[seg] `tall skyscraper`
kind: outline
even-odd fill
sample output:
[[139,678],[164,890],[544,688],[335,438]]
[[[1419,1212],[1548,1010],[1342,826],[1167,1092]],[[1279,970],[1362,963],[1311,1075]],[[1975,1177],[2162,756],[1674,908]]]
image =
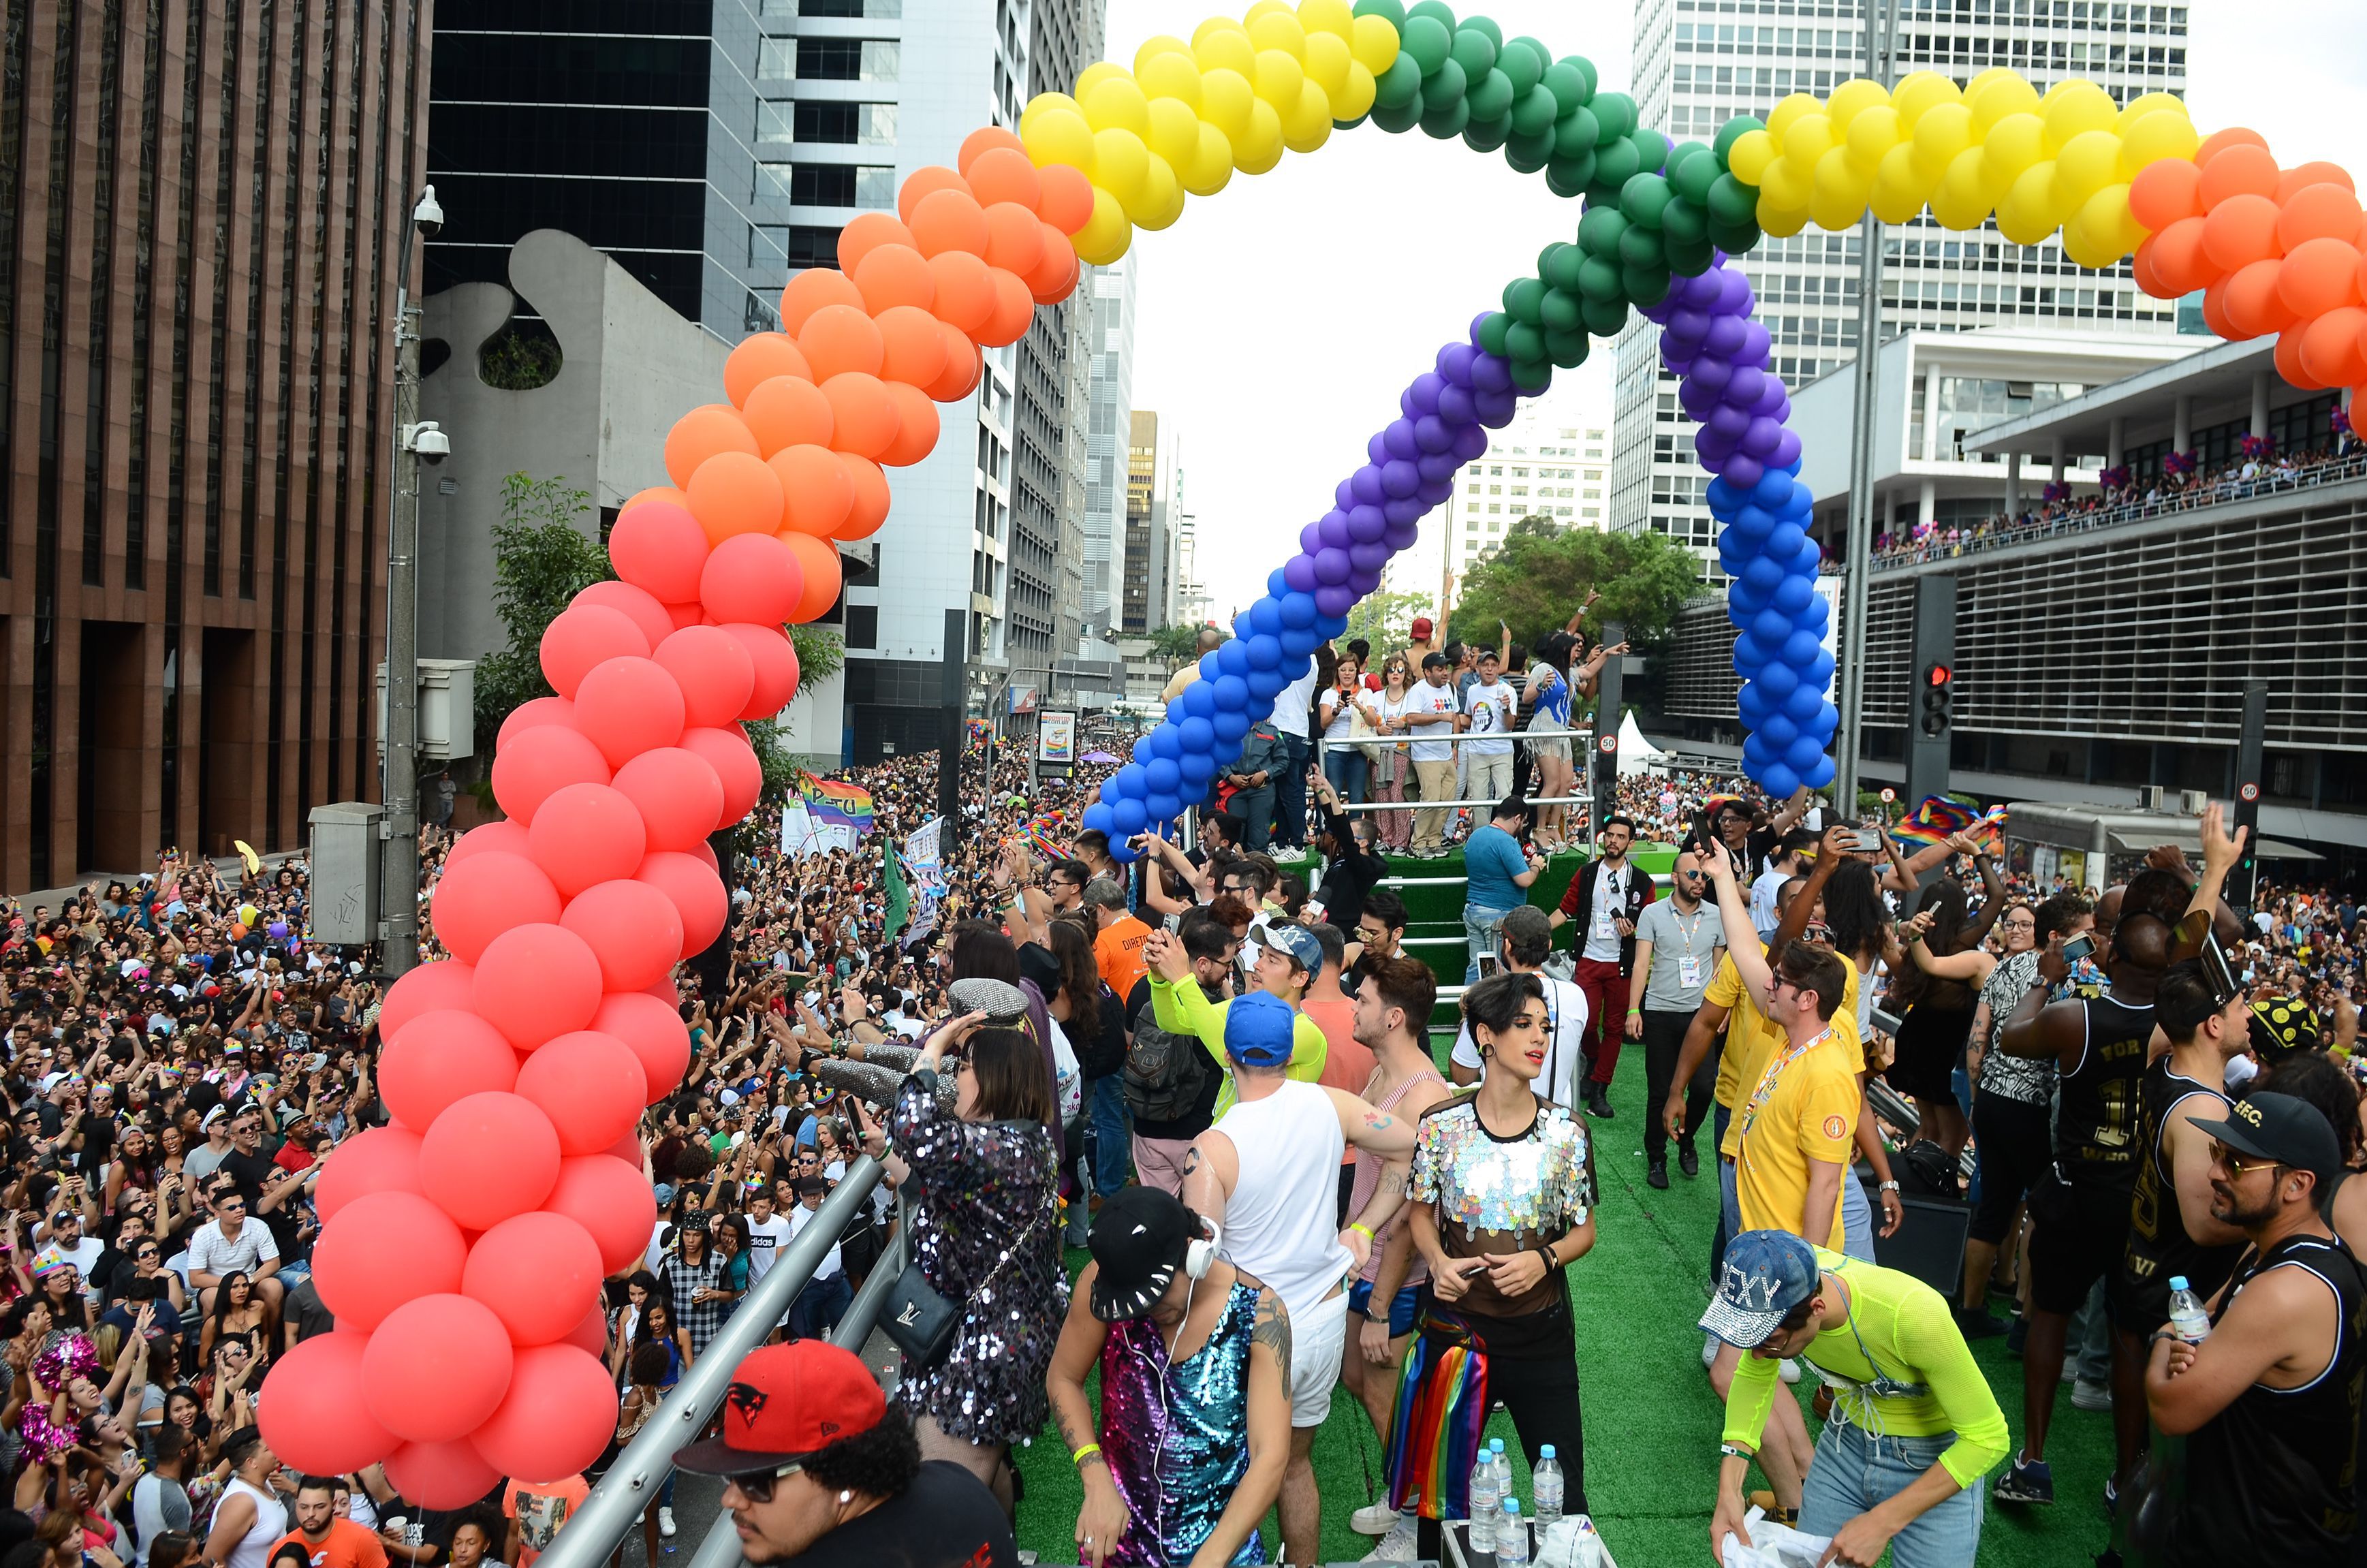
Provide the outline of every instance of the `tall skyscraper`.
[[1163,433],[1156,413],[1138,410],[1131,415],[1127,473],[1126,509],[1119,562],[1120,588],[1116,608],[1119,632],[1143,636],[1171,624],[1175,615],[1176,549],[1171,523],[1176,437],[1172,426]]
[[[1634,27],[1635,89],[1643,121],[1677,138],[1708,140],[1734,115],[1765,115],[1791,93],[1829,96],[1835,85],[1863,74],[1864,0],[1641,0]],[[1931,70],[1963,84],[1990,67],[2011,67],[2043,91],[2071,75],[2097,81],[2122,104],[2148,92],[2185,92],[2188,6],[2067,0],[1873,0],[1896,6],[1896,74]],[[2056,243],[2024,247],[2001,239],[1992,222],[1976,233],[1947,234],[1929,216],[1885,228],[1882,325],[1886,339],[1909,328],[1960,332],[2009,322],[2076,321],[2080,329],[2174,334],[2176,306],[2143,295],[2125,265],[2093,273],[2070,264]],[[1637,319],[1617,341],[1612,525],[1622,529],[1656,528],[1694,547],[1721,582],[1690,421],[1676,405],[1677,381],[1658,361],[1659,328]],[[1773,337],[1773,369],[1794,389],[1852,363],[1856,352],[1858,233],[1829,234],[1811,228],[1789,239],[1766,241],[1741,262],[1760,301],[1758,316]]]
[[6,610],[5,766],[0,766],[0,883],[16,892],[153,867],[161,847],[226,854],[234,837],[268,850],[299,846],[312,805],[379,795],[370,680],[381,653],[398,246],[420,182],[427,37],[413,0],[10,0],[0,59],[0,604]]
[[1129,451],[1136,419],[1131,407],[1132,346],[1137,294],[1136,258],[1130,254],[1109,267],[1093,269],[1091,275],[1092,303],[1087,322],[1088,349],[1093,363],[1083,536],[1084,615],[1087,625],[1107,630],[1137,631],[1117,606],[1126,595],[1117,580],[1121,557],[1131,570],[1128,533],[1133,516]]

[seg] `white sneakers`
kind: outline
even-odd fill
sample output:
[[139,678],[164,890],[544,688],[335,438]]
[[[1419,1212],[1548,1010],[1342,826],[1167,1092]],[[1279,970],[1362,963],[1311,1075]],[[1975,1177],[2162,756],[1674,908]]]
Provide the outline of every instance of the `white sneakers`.
[[673,1509],[669,1506],[661,1506],[659,1510],[660,1532],[663,1538],[671,1539],[676,1535],[677,1529]]
[[1397,1523],[1399,1514],[1385,1498],[1358,1508],[1352,1517],[1351,1527],[1357,1534],[1376,1537],[1384,1535]]
[[1361,1561],[1390,1562],[1412,1562],[1416,1561],[1418,1550],[1416,1515],[1398,1514],[1384,1538]]

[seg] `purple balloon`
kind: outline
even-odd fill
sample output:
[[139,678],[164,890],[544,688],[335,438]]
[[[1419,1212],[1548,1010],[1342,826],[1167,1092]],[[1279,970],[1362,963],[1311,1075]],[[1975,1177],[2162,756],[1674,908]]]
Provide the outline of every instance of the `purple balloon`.
[[1669,342],[1698,346],[1705,337],[1712,318],[1705,312],[1684,308],[1672,313],[1666,327],[1665,339]]
[[1729,441],[1738,441],[1750,426],[1750,416],[1742,411],[1722,403],[1709,413],[1704,422],[1706,429]]
[[1433,414],[1437,411],[1439,396],[1446,383],[1435,371],[1424,371],[1416,377],[1408,389],[1408,395],[1412,401],[1415,410],[1422,414]]
[[1687,414],[1697,420],[1704,417],[1720,403],[1718,393],[1691,376],[1680,382],[1679,402]]
[[1715,267],[1700,275],[1677,280],[1672,288],[1670,297],[1679,301],[1682,308],[1707,314],[1713,313],[1722,292],[1724,276]]
[[1459,433],[1476,425],[1477,416],[1468,387],[1448,383],[1443,389],[1440,396],[1438,416]]
[[1695,433],[1694,443],[1696,451],[1704,465],[1715,472],[1723,474],[1726,463],[1736,450],[1734,438],[1723,435],[1706,426]]
[[1704,346],[1706,351],[1718,358],[1731,361],[1736,360],[1746,340],[1746,324],[1733,316],[1722,315],[1713,321],[1704,338]]
[[1343,581],[1339,584],[1321,587],[1317,590],[1316,600],[1319,611],[1325,616],[1344,617],[1353,607],[1360,596]]
[[1425,512],[1430,508],[1444,503],[1452,494],[1454,481],[1450,478],[1433,481],[1424,481],[1416,494],[1415,500]]
[[1417,443],[1414,422],[1407,417],[1391,422],[1382,434],[1385,447],[1390,456],[1410,460],[1418,456],[1424,449]]
[[1353,567],[1347,551],[1331,546],[1313,558],[1315,574],[1319,586],[1343,583]]
[[1384,433],[1377,432],[1368,438],[1366,451],[1368,460],[1375,464],[1386,463],[1392,455],[1387,445]]
[[1351,540],[1348,513],[1335,510],[1326,514],[1317,524],[1319,540],[1317,549],[1309,553],[1319,553],[1321,549],[1329,547],[1344,547]]
[[1750,288],[1747,276],[1738,269],[1722,268],[1716,273],[1712,288],[1714,299],[1713,308],[1716,313],[1731,315],[1746,313],[1749,309]]
[[[1451,344],[1441,350],[1437,359],[1437,372],[1444,381],[1456,386],[1467,388],[1471,385],[1472,368],[1479,357],[1479,351],[1468,344]],[[1444,394],[1442,393],[1441,413],[1444,412]]]
[[1766,373],[1756,365],[1745,360],[1737,363],[1733,375],[1723,393],[1723,401],[1728,405],[1741,411],[1748,411],[1755,407],[1762,392]]
[[1371,464],[1366,464],[1356,471],[1350,482],[1353,496],[1352,504],[1377,504],[1386,497],[1379,468]]
[[1519,399],[1516,392],[1508,386],[1501,391],[1493,390],[1475,392],[1475,402],[1482,424],[1491,428],[1500,428],[1510,423],[1517,410]]
[[1431,480],[1449,478],[1462,466],[1462,460],[1452,450],[1428,454],[1416,460],[1415,467],[1420,477],[1424,480]]
[[1458,432],[1454,454],[1466,462],[1476,460],[1486,453],[1489,444],[1486,432],[1475,424],[1466,426]]
[[1739,353],[1734,357],[1737,362],[1764,368],[1772,345],[1771,335],[1761,324],[1754,320],[1744,323],[1745,341]]
[[[1428,509],[1429,504],[1422,497],[1422,492],[1427,490],[1433,482],[1425,479],[1422,489],[1412,497],[1394,497],[1384,503],[1380,509],[1384,521],[1383,537],[1400,524],[1416,522]],[[1447,482],[1451,491],[1451,475]]]
[[1387,563],[1390,552],[1386,543],[1376,540],[1369,542],[1361,542],[1351,546],[1348,552],[1353,568],[1357,572],[1371,571],[1376,573]]
[[1414,422],[1413,432],[1417,448],[1424,454],[1450,453],[1455,442],[1455,430],[1433,411],[1422,415]]
[[1510,362],[1496,356],[1483,353],[1475,360],[1472,369],[1471,383],[1475,392],[1506,391],[1512,387]]
[[1324,547],[1326,541],[1322,539],[1320,521],[1304,526],[1298,537],[1303,554],[1313,555]]
[[1387,494],[1391,497],[1411,496],[1420,486],[1422,477],[1413,462],[1399,459],[1387,462],[1381,471],[1382,484]]
[[1667,368],[1672,374],[1682,377],[1689,373],[1697,356],[1680,356],[1663,346],[1663,359]]
[[1350,481],[1342,480],[1335,488],[1334,497],[1336,505],[1343,509],[1355,504],[1355,499],[1351,489]]
[[1377,540],[1385,533],[1387,520],[1381,506],[1360,506],[1346,515],[1345,520],[1347,540],[1335,542],[1356,543]]
[[1409,418],[1418,417],[1426,411],[1419,408],[1414,404],[1410,389],[1400,393],[1399,405],[1401,415]]
[[1491,311],[1483,311],[1472,318],[1467,328],[1467,339],[1475,345],[1479,344],[1481,329],[1495,312]]
[[1788,400],[1781,379],[1762,371],[1762,382],[1759,397],[1750,408],[1755,415],[1774,418],[1780,425],[1788,415]]
[[1731,378],[1732,363],[1725,358],[1706,353],[1694,363],[1691,379],[1714,394],[1721,392]]
[[1405,522],[1392,522],[1386,537],[1386,542],[1393,552],[1401,551],[1411,547],[1419,539],[1419,521],[1410,520]]
[[1727,460],[1721,471],[1729,483],[1737,484],[1755,484],[1765,472],[1760,460],[1738,451]]
[[1375,591],[1379,586],[1383,574],[1382,568],[1376,567],[1368,571],[1360,568],[1353,573],[1346,585],[1357,599]]
[[1765,461],[1771,458],[1784,432],[1782,426],[1771,419],[1756,417],[1750,420],[1740,442],[1741,449],[1749,455]]
[[1800,460],[1803,449],[1800,437],[1787,429],[1782,431],[1774,449],[1766,460],[1771,466],[1777,469],[1787,468]]
[[1296,593],[1310,593],[1319,585],[1314,556],[1302,554],[1287,560],[1283,569],[1289,585]]

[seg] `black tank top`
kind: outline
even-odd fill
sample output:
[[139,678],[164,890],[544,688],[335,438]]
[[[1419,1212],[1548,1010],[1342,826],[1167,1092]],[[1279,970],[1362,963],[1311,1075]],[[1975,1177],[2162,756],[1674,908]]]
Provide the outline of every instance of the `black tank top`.
[[2106,994],[2080,999],[2085,1012],[2086,1044],[2075,1066],[2062,1075],[2056,1133],[2056,1166],[2060,1178],[2075,1186],[2099,1186],[2128,1192],[2137,1171],[2139,1087],[2144,1075],[2154,1021],[2153,1006],[2124,1004]]
[[2350,1563],[2358,1518],[2355,1475],[2362,1378],[2367,1372],[2367,1275],[2340,1242],[2303,1235],[2290,1237],[2241,1270],[2214,1322],[2248,1281],[2273,1267],[2293,1267],[2316,1275],[2334,1291],[2339,1303],[2337,1337],[2327,1370],[2303,1387],[2283,1391],[2255,1383],[2188,1438],[2185,1493],[2168,1544],[2167,1562],[2197,1565],[2272,1561],[2282,1568],[2316,1568]]
[[2228,1278],[2245,1247],[2241,1242],[2206,1246],[2193,1241],[2185,1227],[2163,1134],[2172,1114],[2184,1100],[2199,1095],[2209,1101],[2208,1115],[2225,1115],[2229,1103],[2225,1096],[2202,1083],[2173,1072],[2167,1055],[2148,1067],[2141,1083],[2138,1146],[2141,1152],[2132,1199],[2131,1222],[2123,1264],[2124,1282],[2129,1301],[2160,1315],[2153,1321],[2167,1321],[2170,1277],[2184,1276],[2198,1296],[2208,1300]]

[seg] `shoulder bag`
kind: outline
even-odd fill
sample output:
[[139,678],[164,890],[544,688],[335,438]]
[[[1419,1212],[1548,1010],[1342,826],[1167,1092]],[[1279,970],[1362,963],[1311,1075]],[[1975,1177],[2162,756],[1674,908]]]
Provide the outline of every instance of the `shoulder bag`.
[[1040,1233],[1049,1211],[1048,1208],[1036,1221],[986,1278],[961,1302],[953,1301],[930,1283],[916,1261],[906,1266],[890,1287],[878,1326],[904,1355],[911,1376],[924,1376],[934,1370],[947,1352],[956,1331],[971,1301],[992,1287],[1009,1267]]

